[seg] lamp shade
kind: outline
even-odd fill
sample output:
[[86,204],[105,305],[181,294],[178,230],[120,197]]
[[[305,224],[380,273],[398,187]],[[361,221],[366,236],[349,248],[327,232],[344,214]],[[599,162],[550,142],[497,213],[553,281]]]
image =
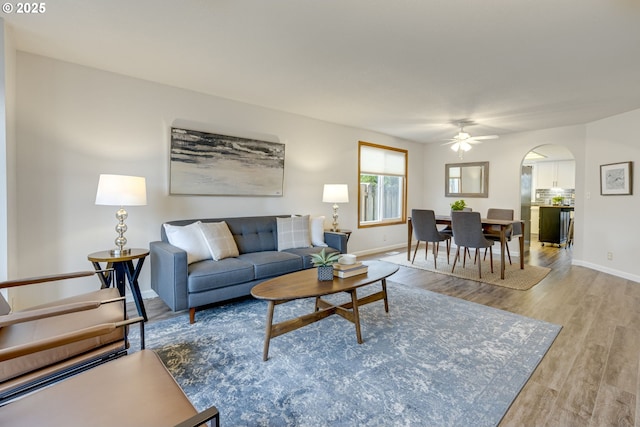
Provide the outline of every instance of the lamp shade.
[[349,203],[348,192],[348,184],[325,184],[323,192],[323,202],[332,203]]
[[146,191],[146,182],[144,177],[118,175],[100,174],[96,196],[95,205],[125,206],[138,206],[147,204]]

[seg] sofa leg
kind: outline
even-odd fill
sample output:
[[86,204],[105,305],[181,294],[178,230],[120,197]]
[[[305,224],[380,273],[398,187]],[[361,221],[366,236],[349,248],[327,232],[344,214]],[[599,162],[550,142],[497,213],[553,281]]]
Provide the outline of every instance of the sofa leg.
[[189,311],[189,318],[190,324],[194,324],[195,322],[195,317],[196,309],[194,308],[190,308]]

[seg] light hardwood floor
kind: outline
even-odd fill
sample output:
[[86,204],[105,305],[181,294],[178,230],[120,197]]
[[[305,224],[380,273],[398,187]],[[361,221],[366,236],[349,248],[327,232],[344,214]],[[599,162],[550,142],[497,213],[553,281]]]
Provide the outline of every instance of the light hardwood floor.
[[[526,262],[532,264],[552,267],[552,271],[541,283],[528,291],[517,291],[415,269],[403,267],[389,280],[456,297],[564,326],[562,330],[552,346],[501,422],[502,426],[640,426],[635,414],[640,408],[637,402],[640,346],[640,284],[585,268],[571,265],[571,249],[544,247],[534,244]],[[174,315],[159,299],[144,301],[151,322]],[[135,314],[135,307],[130,307],[131,314]],[[382,254],[362,258],[377,258]]]

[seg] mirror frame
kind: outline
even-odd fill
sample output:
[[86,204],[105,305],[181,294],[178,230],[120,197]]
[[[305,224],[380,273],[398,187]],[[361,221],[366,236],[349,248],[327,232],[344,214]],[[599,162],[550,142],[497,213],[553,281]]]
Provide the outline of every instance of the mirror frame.
[[[487,161],[485,162],[473,162],[465,163],[445,164],[445,197],[465,197],[488,198],[489,169],[489,162]],[[466,167],[476,167],[481,165],[484,169],[483,174],[483,192],[473,193],[451,193],[449,190],[449,176],[450,168],[457,167],[463,168]]]

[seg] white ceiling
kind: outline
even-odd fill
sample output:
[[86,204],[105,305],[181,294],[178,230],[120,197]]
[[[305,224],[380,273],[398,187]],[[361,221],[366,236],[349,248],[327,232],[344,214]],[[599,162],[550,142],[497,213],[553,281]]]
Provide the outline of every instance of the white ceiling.
[[48,0],[43,15],[3,13],[17,49],[135,77],[332,122],[368,129],[420,142],[436,142],[452,137],[457,131],[451,121],[470,118],[479,124],[465,129],[473,135],[500,134],[585,123],[640,107],[640,7],[635,0],[172,0]]

